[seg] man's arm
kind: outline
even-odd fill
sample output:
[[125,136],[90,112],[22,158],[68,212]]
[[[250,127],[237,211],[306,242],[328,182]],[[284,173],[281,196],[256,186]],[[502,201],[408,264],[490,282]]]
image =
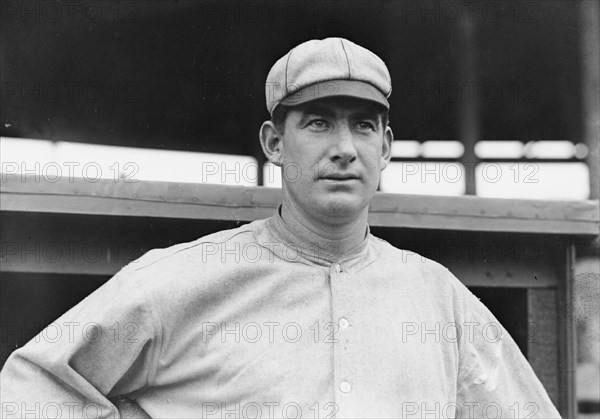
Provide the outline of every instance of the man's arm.
[[463,418],[494,417],[507,418],[557,418],[561,417],[530,365],[512,338],[487,308],[475,297],[471,293],[463,322],[463,331],[460,343],[460,357],[458,391],[458,409],[456,417]]
[[117,408],[109,399],[136,391],[149,385],[155,372],[160,340],[160,320],[153,301],[153,296],[142,278],[121,272],[46,328],[46,332],[40,334],[10,356],[0,373],[0,391],[2,406],[2,417],[95,417],[118,418]]

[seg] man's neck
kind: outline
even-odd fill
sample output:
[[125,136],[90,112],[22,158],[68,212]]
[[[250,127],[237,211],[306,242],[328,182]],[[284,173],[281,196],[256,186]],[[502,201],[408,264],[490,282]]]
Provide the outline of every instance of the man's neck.
[[317,237],[320,243],[334,243],[335,253],[336,258],[341,258],[347,251],[356,247],[364,241],[367,229],[367,222],[368,208],[363,211],[358,217],[347,222],[334,224],[312,220],[308,217],[303,215],[293,206],[289,206],[284,203],[281,210],[282,219],[293,234],[297,235],[299,240],[302,241],[313,239]]

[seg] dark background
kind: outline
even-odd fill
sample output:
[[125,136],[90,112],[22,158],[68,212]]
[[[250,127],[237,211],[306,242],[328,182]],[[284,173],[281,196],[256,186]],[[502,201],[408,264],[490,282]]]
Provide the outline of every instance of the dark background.
[[580,55],[579,1],[410,1],[189,1],[91,1],[66,2],[42,1],[2,1],[2,72],[1,135],[6,136],[171,149],[254,155],[263,161],[256,139],[259,124],[268,117],[264,102],[264,84],[269,67],[295,45],[312,38],[343,36],[375,52],[386,62],[392,75],[391,119],[397,140],[461,139],[461,120],[465,109],[475,106],[480,140],[581,140]]

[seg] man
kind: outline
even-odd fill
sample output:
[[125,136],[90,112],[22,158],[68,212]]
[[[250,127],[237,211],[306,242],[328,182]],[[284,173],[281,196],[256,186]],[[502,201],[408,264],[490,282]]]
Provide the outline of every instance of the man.
[[[131,264],[58,320],[59,324],[71,322],[93,326],[91,332],[70,342],[66,336],[54,343],[33,340],[12,354],[1,373],[3,415],[13,417],[37,410],[47,416],[116,417],[117,408],[125,415],[142,410],[152,417],[379,417],[512,417],[551,418],[560,416],[512,338],[500,328],[494,317],[447,269],[432,261],[406,253],[371,235],[367,224],[368,206],[376,191],[380,174],[390,160],[393,135],[387,121],[392,80],[383,61],[371,52],[341,37],[301,43],[273,65],[266,82],[267,108],[273,118],[260,128],[260,142],[268,159],[283,170],[283,202],[274,217],[161,250],[153,250]],[[116,333],[127,325],[128,334]]]

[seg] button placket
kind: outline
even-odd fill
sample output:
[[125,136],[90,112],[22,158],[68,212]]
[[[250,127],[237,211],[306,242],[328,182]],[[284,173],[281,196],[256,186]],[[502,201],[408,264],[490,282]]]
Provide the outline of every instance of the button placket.
[[336,263],[331,264],[330,269],[332,304],[332,320],[336,326],[333,345],[334,357],[334,380],[335,392],[337,393],[336,402],[341,412],[347,411],[352,402],[354,386],[353,379],[354,379],[352,361],[349,351],[352,342],[351,323],[349,319],[352,313],[352,304],[355,285],[350,274],[343,269],[340,263]]

